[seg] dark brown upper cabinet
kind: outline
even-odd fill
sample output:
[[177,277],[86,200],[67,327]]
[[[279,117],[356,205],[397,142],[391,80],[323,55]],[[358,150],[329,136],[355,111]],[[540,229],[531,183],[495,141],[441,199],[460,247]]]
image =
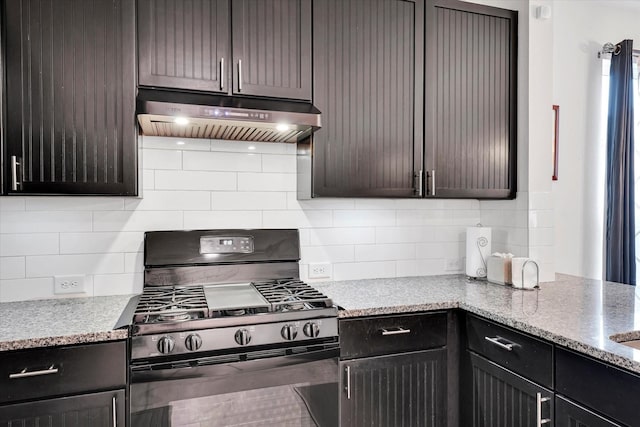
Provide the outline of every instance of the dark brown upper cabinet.
[[[315,0],[313,13],[314,21],[313,29],[314,103],[322,113],[322,128],[315,133],[312,141],[299,145],[299,198],[306,198],[310,196],[420,197],[420,185],[416,179],[422,166],[423,128],[423,83],[424,78],[423,39],[424,8],[422,0]],[[312,183],[307,182],[311,175]]]
[[4,145],[3,178],[5,194],[76,194],[135,195],[137,191],[137,172],[135,114],[135,0],[10,0],[2,3],[5,41],[5,55],[6,124],[3,128]]
[[204,91],[216,93],[307,100],[311,100],[311,0],[140,0],[138,4],[139,85]]
[[516,193],[517,12],[454,0],[427,0],[426,26],[425,131],[425,163],[429,196],[448,198],[514,198]]
[[452,0],[367,0],[315,0],[314,5],[314,71],[314,103],[322,112],[323,127],[309,140],[298,144],[298,198],[324,197],[514,198],[516,193],[516,132],[517,12]]

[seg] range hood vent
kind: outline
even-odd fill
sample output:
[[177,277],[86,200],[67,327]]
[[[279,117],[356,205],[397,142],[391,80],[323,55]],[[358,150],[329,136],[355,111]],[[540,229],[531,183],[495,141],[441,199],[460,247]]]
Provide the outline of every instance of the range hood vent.
[[137,111],[139,124],[143,135],[234,140],[262,142],[287,142],[294,143],[307,137],[321,126],[320,113],[312,104],[303,102],[242,98],[177,92],[153,89],[139,89],[137,101]]

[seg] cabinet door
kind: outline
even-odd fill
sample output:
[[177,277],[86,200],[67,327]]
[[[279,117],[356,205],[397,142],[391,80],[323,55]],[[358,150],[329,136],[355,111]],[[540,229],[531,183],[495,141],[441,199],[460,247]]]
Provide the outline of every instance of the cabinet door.
[[232,0],[232,37],[234,66],[233,93],[259,96],[307,100],[311,100],[311,53],[312,49],[311,10],[311,0]]
[[5,2],[6,50],[6,116],[5,187],[8,193],[112,194],[135,195],[137,174],[135,112],[135,0],[13,0]]
[[612,422],[570,401],[556,395],[555,403],[556,405],[556,427],[620,427],[620,425]]
[[486,198],[514,198],[516,193],[516,154],[517,12],[453,0],[427,0],[426,45],[426,113],[425,160],[426,168],[433,177],[429,182],[429,195],[437,197]]
[[313,135],[313,196],[383,197],[418,197],[420,185],[415,178],[422,165],[423,125],[423,20],[424,7],[422,1],[386,0],[316,0],[314,4],[314,103],[322,113],[322,128]]
[[466,409],[471,413],[466,414],[472,427],[522,427],[543,425],[549,427],[553,426],[554,414],[554,401],[552,392],[525,379],[476,354],[466,351],[471,359],[472,389],[471,407]]
[[228,0],[138,0],[138,48],[139,85],[198,90],[211,92],[228,93],[230,86],[229,82],[231,61],[230,55],[230,17]]
[[445,425],[447,413],[446,406],[446,349],[433,350],[396,355],[359,359],[340,363],[342,375],[340,411],[341,425],[350,427],[367,426],[426,426],[439,427]]
[[70,426],[112,427],[125,425],[125,390],[114,391],[51,399],[33,402],[11,405],[0,407],[0,427],[17,427],[32,426],[47,427]]

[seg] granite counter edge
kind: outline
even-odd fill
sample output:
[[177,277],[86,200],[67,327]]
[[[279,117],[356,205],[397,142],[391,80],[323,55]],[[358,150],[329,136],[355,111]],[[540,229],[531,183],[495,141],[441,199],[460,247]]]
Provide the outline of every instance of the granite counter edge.
[[83,344],[96,343],[110,341],[123,340],[128,338],[128,332],[125,328],[121,330],[117,330],[83,333],[52,337],[38,337],[25,339],[11,340],[0,342],[0,352],[18,350],[49,347],[70,345],[77,344]]
[[382,307],[376,307],[357,309],[344,309],[339,312],[339,317],[343,319],[380,315],[414,313],[458,308],[494,321],[501,324],[572,350],[635,373],[640,375],[640,362],[633,361],[627,357],[597,348],[585,343],[549,331],[488,310],[479,308],[468,304],[454,301],[444,302]]

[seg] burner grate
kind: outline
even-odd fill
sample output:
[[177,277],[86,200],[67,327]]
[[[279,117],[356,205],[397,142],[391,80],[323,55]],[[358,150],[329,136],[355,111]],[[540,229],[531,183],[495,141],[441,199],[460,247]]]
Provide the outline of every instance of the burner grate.
[[208,316],[208,308],[203,288],[200,286],[164,286],[162,287],[148,287],[144,289],[137,306],[134,315],[134,321],[149,322],[149,321],[162,322],[170,322],[190,320],[197,318],[203,318]]
[[278,310],[300,310],[306,308],[329,307],[333,305],[332,301],[325,295],[315,289],[304,282],[297,279],[279,279],[275,280],[263,281],[253,283],[254,287],[259,291],[264,298]]

